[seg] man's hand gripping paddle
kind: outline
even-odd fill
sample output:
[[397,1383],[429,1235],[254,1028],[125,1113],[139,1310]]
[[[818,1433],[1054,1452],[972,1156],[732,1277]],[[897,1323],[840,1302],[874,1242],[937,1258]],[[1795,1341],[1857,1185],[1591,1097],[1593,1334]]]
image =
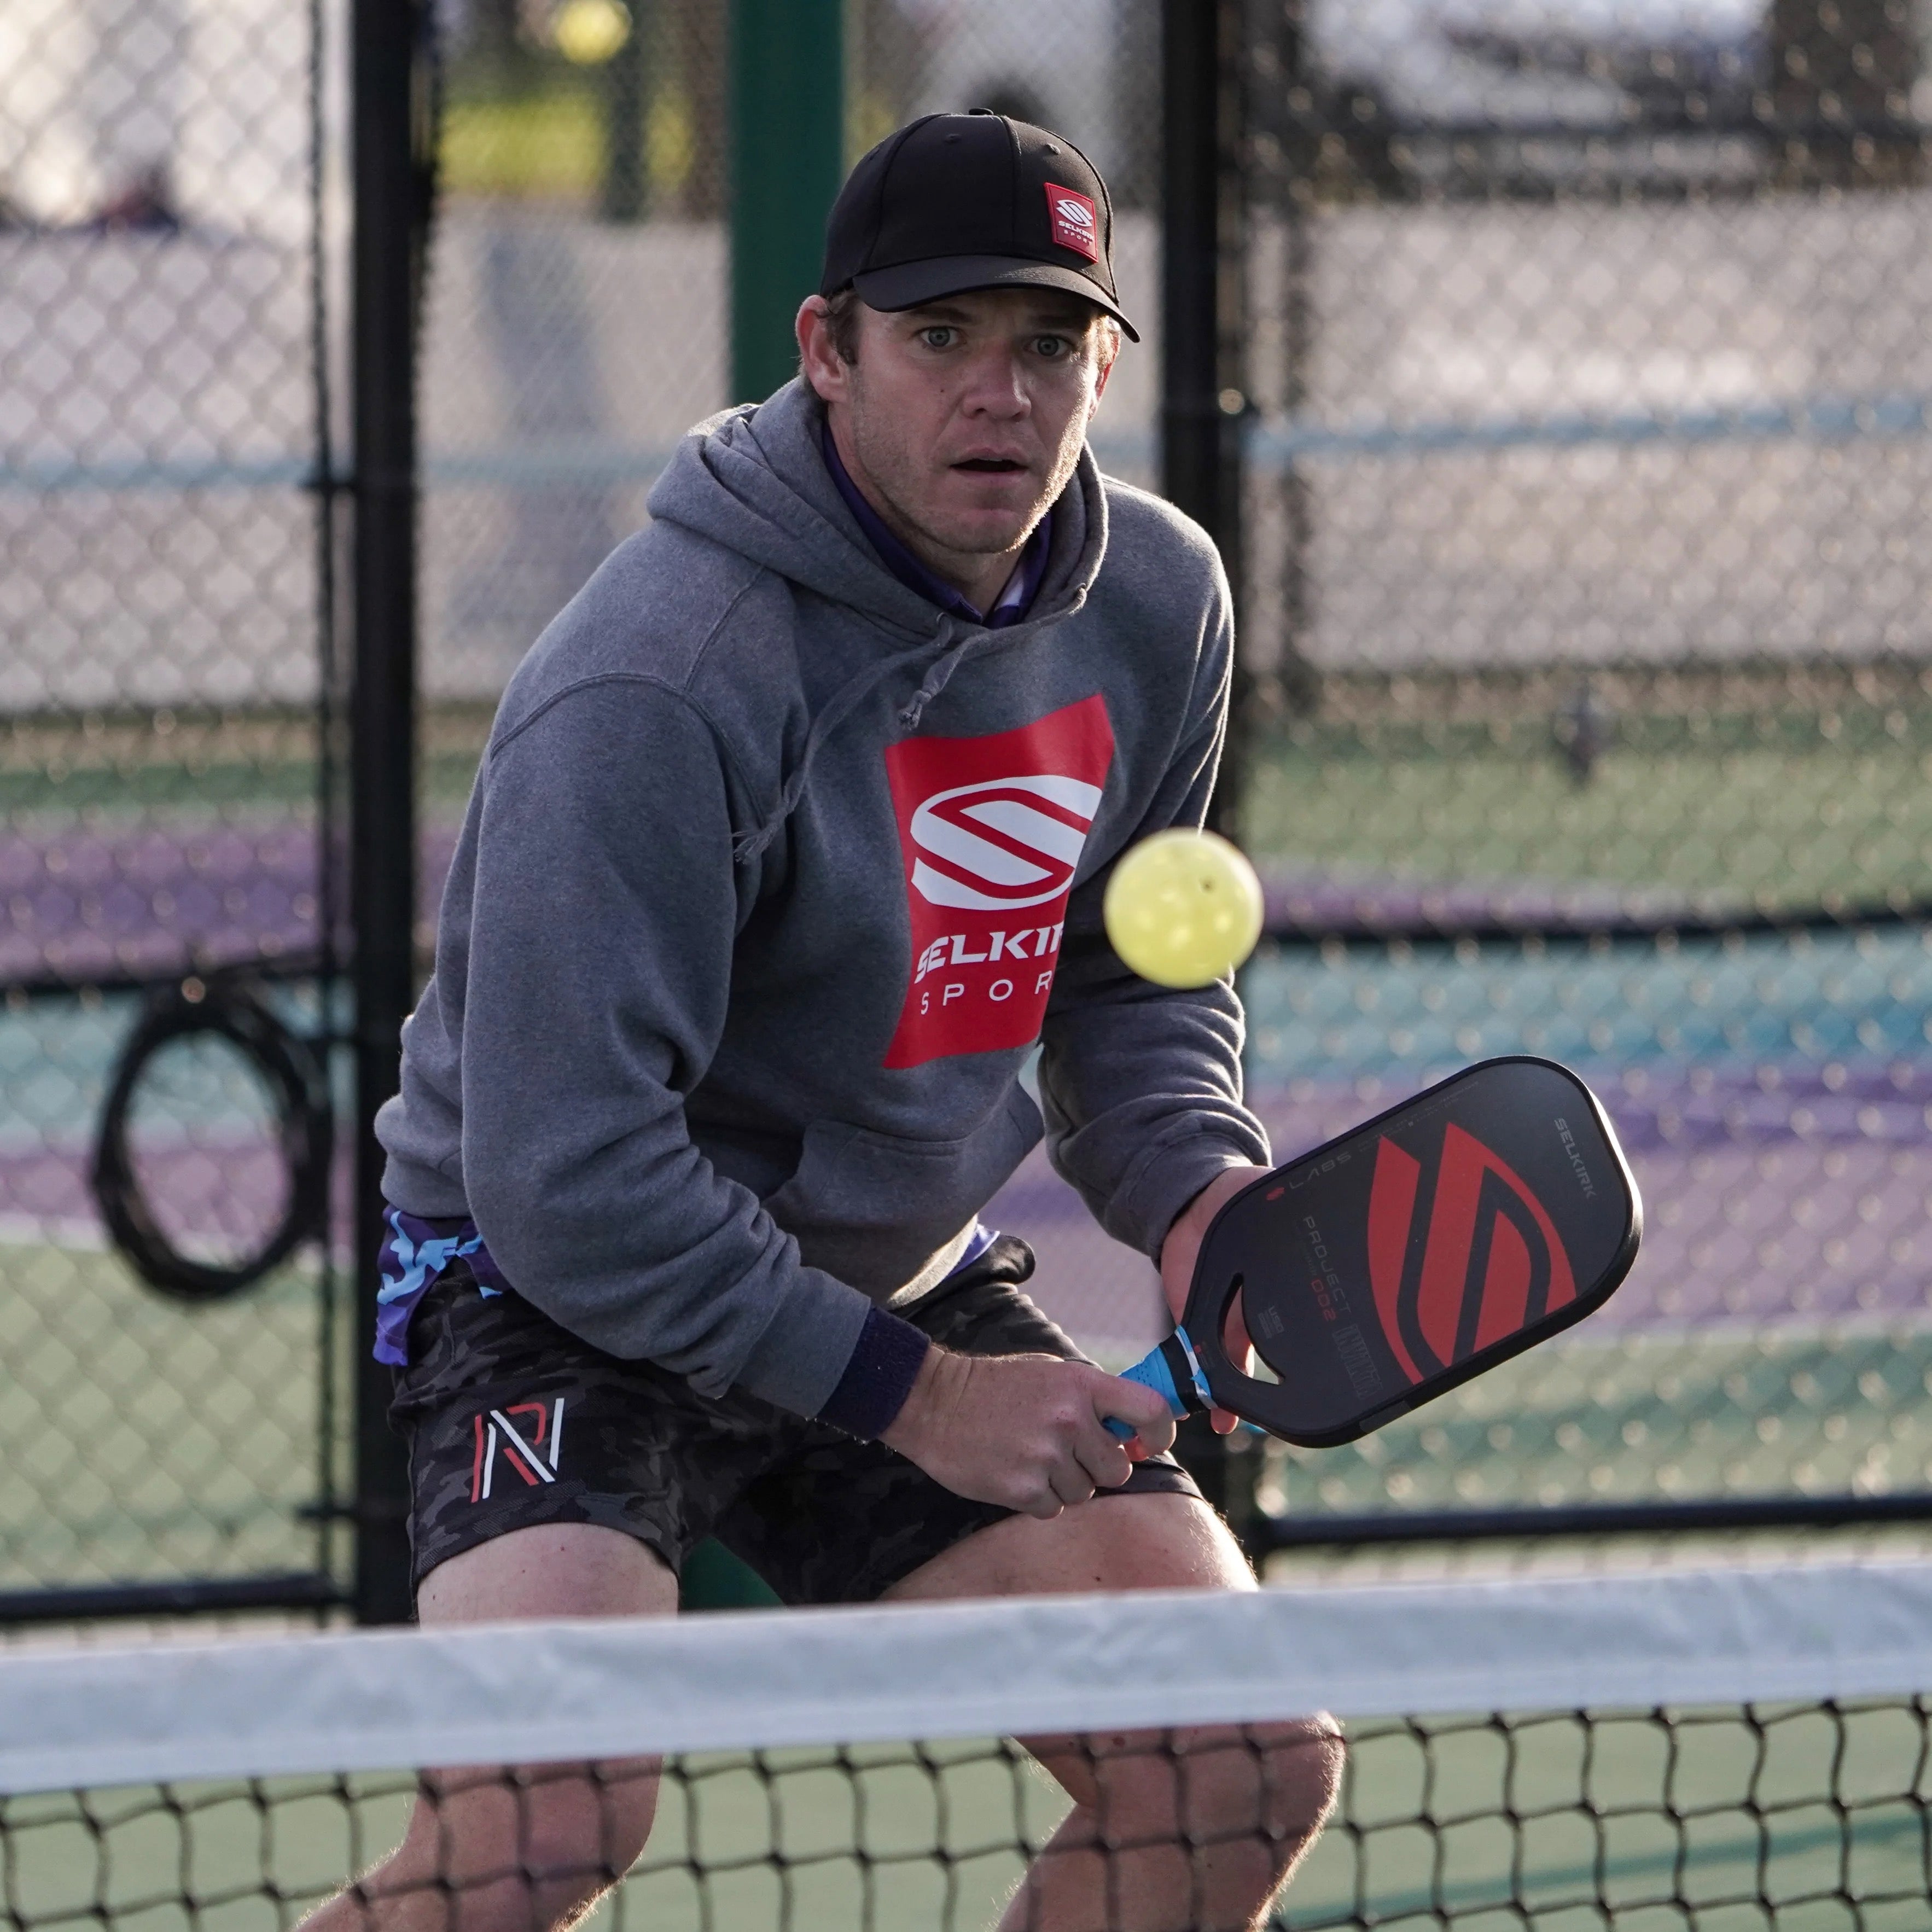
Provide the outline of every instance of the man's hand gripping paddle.
[[[1344,1136],[1258,1178],[1223,1206],[1204,1237],[1182,1322],[1168,1340],[1124,1374],[1163,1395],[1177,1418],[1218,1406],[1291,1443],[1324,1447],[1353,1440],[1570,1326],[1604,1304],[1629,1272],[1641,1238],[1641,1201],[1606,1116],[1581,1079],[1553,1061],[1520,1056],[1479,1063]],[[1252,1346],[1273,1379],[1246,1374],[1227,1354],[1222,1336],[1238,1296]],[[1119,1418],[1108,1420],[1117,1437],[1133,1433]]]

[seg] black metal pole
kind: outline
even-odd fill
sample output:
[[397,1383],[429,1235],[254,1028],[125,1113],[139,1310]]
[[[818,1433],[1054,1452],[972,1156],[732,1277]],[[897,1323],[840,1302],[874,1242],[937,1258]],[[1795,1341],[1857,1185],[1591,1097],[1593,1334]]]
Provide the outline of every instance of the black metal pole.
[[[1243,283],[1240,183],[1234,164],[1239,140],[1238,52],[1241,8],[1238,0],[1163,0],[1162,12],[1162,248],[1160,480],[1162,494],[1199,524],[1215,541],[1238,601],[1241,583],[1240,429],[1246,404],[1242,387]],[[1254,1456],[1198,1418],[1182,1426],[1176,1450],[1210,1502],[1244,1540],[1252,1512]],[[1247,711],[1246,681],[1237,665],[1228,736],[1209,822],[1226,833],[1235,830]]]
[[1163,494],[1220,538],[1219,338],[1216,247],[1218,223],[1218,4],[1202,0],[1163,0],[1162,52],[1163,98],[1161,482]]
[[[1287,102],[1290,121],[1281,143],[1290,172],[1278,198],[1283,252],[1280,292],[1282,359],[1281,408],[1292,422],[1307,405],[1309,374],[1316,347],[1312,296],[1314,233],[1307,194],[1321,135],[1312,100],[1303,14],[1310,0],[1290,0],[1276,14],[1276,99]],[[1320,679],[1306,650],[1312,619],[1310,566],[1313,534],[1313,501],[1309,478],[1296,464],[1289,462],[1279,479],[1277,501],[1282,536],[1281,580],[1282,632],[1274,669],[1276,697],[1297,712],[1312,713],[1320,702]]]
[[[1163,0],[1162,17],[1162,314],[1160,466],[1162,494],[1202,526],[1216,542],[1238,601],[1241,586],[1241,427],[1246,410],[1244,372],[1244,220],[1239,160],[1241,112],[1239,60],[1242,10],[1238,0]],[[1246,680],[1238,666],[1229,738],[1210,819],[1220,830],[1232,832],[1237,814],[1247,712]]]
[[0,1592],[0,1629],[121,1618],[153,1618],[284,1610],[325,1610],[340,1607],[345,1594],[333,1577],[321,1573],[298,1572],[222,1579],[192,1579],[141,1584],[58,1586],[42,1589]]
[[416,470],[414,371],[417,302],[427,225],[428,74],[423,70],[421,0],[353,0],[352,344],[354,518],[352,685],[350,700],[350,882],[356,1019],[355,1285],[355,1612],[360,1623],[406,1622],[412,1612],[406,1522],[408,1474],[402,1446],[386,1426],[391,1372],[371,1359],[383,1202],[374,1115],[399,1084],[400,1027],[412,1004],[415,872],[415,685]]

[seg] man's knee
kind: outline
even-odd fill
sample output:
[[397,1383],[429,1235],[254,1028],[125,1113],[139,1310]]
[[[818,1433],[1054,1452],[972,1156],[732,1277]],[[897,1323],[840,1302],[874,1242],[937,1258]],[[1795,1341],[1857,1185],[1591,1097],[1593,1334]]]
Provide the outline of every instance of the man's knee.
[[1346,1750],[1338,1725],[1322,1713],[1307,1718],[1248,1725],[1204,1726],[1029,1740],[1029,1747],[1088,1816],[1099,1840],[1120,1846],[1166,1837],[1202,1845],[1234,1838],[1277,1843],[1290,1861],[1312,1837],[1334,1808]]
[[956,1544],[890,1588],[885,1596],[896,1600],[932,1600],[1074,1592],[1117,1592],[1146,1588],[1254,1588],[1253,1574],[1220,1517],[1199,1498],[1180,1492],[1148,1492],[1097,1497],[1045,1521],[1017,1515],[998,1521]]
[[1081,1525],[1101,1552],[1109,1573],[1105,1588],[1113,1589],[1191,1588],[1246,1592],[1257,1587],[1255,1573],[1224,1520],[1204,1500],[1184,1492],[1157,1492],[1140,1496],[1096,1498]]
[[659,1778],[658,1760],[634,1759],[598,1762],[470,1769],[425,1774],[406,1843],[387,1870],[398,1893],[428,1886],[462,1903],[452,1926],[563,1923],[578,1909],[595,1900],[629,1869],[645,1848],[655,1814]]
[[502,1851],[513,1853],[527,1876],[541,1882],[580,1881],[590,1896],[622,1876],[644,1851],[655,1814],[660,1775],[658,1760],[632,1760],[521,1768],[498,1774],[502,1798]]

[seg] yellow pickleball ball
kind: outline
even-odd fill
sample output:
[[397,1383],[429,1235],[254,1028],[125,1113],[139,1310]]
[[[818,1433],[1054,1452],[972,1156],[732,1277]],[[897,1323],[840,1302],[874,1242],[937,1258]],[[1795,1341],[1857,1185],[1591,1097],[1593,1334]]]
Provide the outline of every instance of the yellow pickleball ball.
[[1263,893],[1252,866],[1234,844],[1211,832],[1174,829],[1150,835],[1132,848],[1117,862],[1102,902],[1105,925],[1114,950],[1131,970],[1154,983],[1178,988],[1201,987],[1230,974],[1248,958],[1259,938],[1263,918]]
[[628,42],[633,24],[630,10],[619,0],[567,0],[551,20],[551,38],[559,52],[574,65],[598,65],[612,58]]

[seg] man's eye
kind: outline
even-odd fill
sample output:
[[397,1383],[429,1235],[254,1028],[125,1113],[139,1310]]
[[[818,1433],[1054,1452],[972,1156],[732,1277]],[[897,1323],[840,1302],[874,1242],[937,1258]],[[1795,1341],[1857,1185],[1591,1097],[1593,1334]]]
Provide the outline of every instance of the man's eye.
[[956,332],[949,326],[934,326],[921,331],[921,339],[930,349],[942,350],[951,346],[956,338]]
[[1049,335],[1037,338],[1035,352],[1046,359],[1057,359],[1063,358],[1070,352],[1071,346],[1066,338]]

